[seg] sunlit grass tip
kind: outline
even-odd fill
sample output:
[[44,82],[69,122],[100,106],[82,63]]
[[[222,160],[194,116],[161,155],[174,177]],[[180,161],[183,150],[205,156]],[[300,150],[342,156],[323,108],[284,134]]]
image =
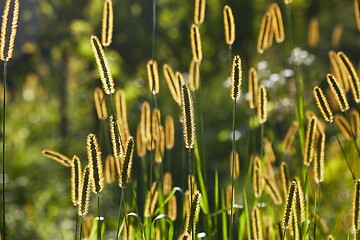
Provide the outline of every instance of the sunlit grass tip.
[[193,60],[199,63],[201,63],[203,55],[202,54],[202,48],[201,37],[199,29],[197,25],[193,24],[191,25],[190,34],[191,46],[192,50],[192,54]]
[[113,30],[113,23],[114,19],[113,14],[113,7],[112,0],[105,0],[104,3],[103,8],[102,27],[102,45],[105,47],[110,46],[111,42],[112,42]]
[[71,183],[71,199],[74,206],[77,206],[79,203],[80,197],[79,199],[81,188],[81,182],[82,174],[81,163],[80,158],[75,155],[74,155],[72,159],[73,163],[71,166],[71,179],[70,177]]
[[344,90],[341,86],[333,74],[327,74],[327,81],[330,88],[335,98],[336,99],[341,111],[343,112],[348,110],[349,108],[349,104],[346,97]]
[[235,39],[235,23],[233,13],[231,7],[227,5],[225,5],[223,9],[223,16],[225,36],[226,43],[229,45],[231,45],[234,43]]
[[249,70],[248,75],[248,85],[249,101],[249,105],[250,109],[252,109],[257,108],[258,104],[258,81],[257,72],[255,68],[251,67]]
[[305,143],[305,148],[303,160],[304,165],[308,166],[306,167],[310,166],[310,165],[314,158],[315,144],[315,135],[317,127],[317,118],[314,116],[313,116],[308,124],[306,132]]
[[[19,1],[17,0],[6,0],[4,9],[2,17],[1,33],[0,40],[0,59],[3,61],[9,61],[12,57],[13,56],[14,44],[17,31],[19,12]],[[10,23],[8,23],[9,13],[11,8],[13,8],[12,14],[12,18]],[[12,25],[11,26],[10,32],[7,28],[8,25]]]
[[46,149],[42,151],[42,154],[47,157],[51,159],[56,161],[66,167],[70,167],[72,164],[72,160],[66,156],[58,152],[52,150]]
[[195,121],[195,116],[193,102],[190,90],[188,86],[182,83],[181,88],[181,95],[183,123],[183,131],[184,143],[186,148],[193,148],[195,143],[196,134]]
[[124,156],[123,165],[122,163],[119,179],[119,187],[124,188],[125,188],[126,184],[128,184],[131,180],[132,169],[133,161],[133,155],[135,142],[133,138],[131,137],[130,137],[127,142],[126,148]]
[[92,188],[92,192],[97,193],[97,194],[101,192],[103,190],[104,186],[103,165],[102,167],[102,156],[99,144],[97,138],[94,134],[91,133],[87,135],[86,142],[86,148],[87,152],[88,164],[90,168],[90,176]]
[[103,91],[101,88],[97,87],[94,90],[94,98],[95,106],[97,114],[99,120],[103,120],[107,119],[108,115],[107,108],[106,109],[106,104],[104,96]]
[[241,94],[242,75],[242,72],[241,59],[239,55],[237,55],[233,57],[232,65],[231,80],[232,78],[231,96],[234,100],[239,98]]
[[206,0],[195,0],[194,17],[194,22],[196,25],[200,25],[204,22],[205,16]]
[[86,216],[89,210],[90,201],[91,185],[91,179],[90,166],[88,165],[84,168],[83,172],[80,191],[78,209],[78,215],[82,217]]
[[327,122],[332,122],[334,117],[333,114],[326,97],[322,90],[319,86],[315,86],[313,90],[313,93],[317,106],[323,117]]
[[154,59],[152,59],[148,61],[146,66],[147,70],[148,79],[150,92],[154,95],[159,93],[160,84],[159,83],[158,65],[156,60]]
[[266,122],[267,120],[267,103],[268,99],[267,96],[267,92],[265,86],[261,85],[259,88],[258,103],[258,107],[257,112],[259,123],[262,124]]

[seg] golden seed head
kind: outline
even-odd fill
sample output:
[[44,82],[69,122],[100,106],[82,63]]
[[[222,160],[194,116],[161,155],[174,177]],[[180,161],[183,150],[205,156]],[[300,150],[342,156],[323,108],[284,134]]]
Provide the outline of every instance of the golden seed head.
[[159,135],[158,139],[154,139],[155,143],[155,150],[154,159],[156,163],[162,163],[164,157],[165,147],[165,135],[163,126],[159,126]]
[[115,180],[116,169],[115,168],[115,160],[114,156],[110,155],[109,154],[106,158],[105,163],[105,180],[107,184],[110,184],[114,182]]
[[144,212],[144,217],[150,217],[153,215],[157,201],[158,197],[158,191],[156,191],[157,186],[157,182],[156,181],[152,183],[151,189],[147,192],[147,196],[145,201]]
[[270,178],[264,177],[265,181],[267,185],[267,191],[269,194],[275,205],[281,205],[283,200],[282,198],[279,190],[275,179],[274,177]]
[[273,3],[270,8],[270,10],[272,17],[272,28],[274,29],[275,39],[277,43],[279,43],[283,42],[285,38],[283,22],[282,16],[280,8],[277,3]]
[[133,161],[133,154],[135,142],[133,138],[134,137],[130,137],[127,142],[126,148],[125,151],[123,163],[121,166],[120,175],[118,181],[119,179],[119,187],[121,188],[125,188],[125,187],[131,180],[131,176]]
[[146,147],[145,143],[144,143],[142,138],[141,123],[139,123],[137,127],[136,141],[137,155],[141,158],[145,156],[146,154]]
[[284,229],[288,228],[289,223],[290,221],[290,217],[294,207],[293,208],[294,202],[294,198],[295,198],[297,182],[294,180],[293,180],[289,188],[286,202],[284,214],[283,218],[283,222],[282,226]]
[[[225,197],[226,207],[228,209],[227,212],[228,215],[231,215],[231,204],[232,206],[235,202],[235,191],[234,186],[233,188],[230,184],[226,186],[226,193]],[[234,212],[233,213],[234,215]]]
[[165,196],[170,194],[170,193],[172,189],[172,174],[169,172],[165,172],[164,174],[163,181],[164,185],[163,190]]
[[256,70],[252,67],[251,67],[248,74],[248,82],[249,100],[249,105],[250,109],[253,109],[257,107],[258,105],[258,79]]
[[166,80],[171,94],[174,100],[174,101],[180,105],[181,103],[180,92],[179,81],[178,81],[176,76],[169,64],[164,64],[163,67],[163,72]]
[[303,222],[305,221],[305,216],[306,218],[305,211],[306,213],[305,204],[304,194],[303,192],[300,181],[296,176],[294,179],[296,182],[296,189],[294,202],[297,213],[300,217],[300,221]]
[[335,77],[339,82],[345,93],[347,93],[349,90],[350,89],[349,82],[347,75],[347,71],[339,56],[333,51],[329,51],[329,56],[331,72],[333,73]]
[[111,115],[109,118],[110,133],[112,146],[113,152],[113,154],[116,159],[120,159],[122,155],[124,148],[124,147],[122,144],[122,137],[119,124],[117,120]]
[[262,124],[266,122],[267,120],[267,92],[265,86],[261,85],[259,88],[258,103],[258,107],[257,112],[259,123]]
[[344,135],[346,139],[351,140],[352,138],[352,131],[351,127],[349,123],[342,115],[338,114],[336,114],[334,119],[336,124]]
[[272,147],[272,145],[269,139],[265,137],[263,139],[263,145],[264,151],[267,157],[272,163],[276,161],[276,157]]
[[98,68],[99,73],[103,88],[105,93],[109,95],[114,93],[115,91],[113,78],[111,74],[109,65],[103,49],[98,38],[95,36],[91,36],[91,39],[90,37],[93,52]]
[[202,60],[202,49],[200,32],[198,26],[194,24],[193,23],[190,30],[190,34],[192,53],[192,57],[193,61],[197,62],[200,64]]
[[328,122],[332,122],[334,117],[333,114],[333,113],[325,96],[321,88],[317,86],[315,86],[313,90],[314,97],[318,108],[321,113],[326,121]]
[[158,66],[157,61],[154,59],[150,59],[152,60],[149,60],[146,67],[147,67],[147,71],[149,86],[150,92],[154,95],[159,93],[159,81]]
[[194,23],[197,25],[201,25],[204,21],[205,16],[205,12],[206,0],[197,0],[195,1],[194,18]]
[[95,106],[97,114],[99,120],[103,120],[107,119],[108,115],[105,101],[102,88],[96,87],[94,91],[94,98]]
[[235,39],[235,23],[233,13],[231,8],[227,5],[225,5],[223,9],[224,27],[226,44],[231,45],[234,43]]
[[260,240],[263,239],[263,235],[262,233],[263,229],[262,226],[262,222],[259,208],[256,206],[255,205],[252,209],[251,216],[251,225],[252,235],[252,239],[256,240]]
[[285,162],[282,162],[280,168],[281,181],[283,189],[285,200],[287,197],[287,192],[289,188],[289,171],[287,166]]
[[149,102],[146,101],[142,104],[141,109],[140,126],[141,130],[142,142],[146,145],[147,145],[151,138],[151,131],[150,117],[151,113],[150,110],[150,106]]
[[154,108],[152,112],[152,118],[151,129],[152,139],[157,140],[159,139],[160,135],[161,117],[161,113],[159,109],[158,108]]
[[360,82],[359,77],[353,65],[349,59],[346,55],[346,54],[342,52],[339,52],[337,53],[341,61],[341,64],[346,71],[346,77],[348,80],[354,99],[356,103],[359,103],[360,101]]
[[70,167],[72,164],[72,160],[66,156],[58,152],[52,150],[46,149],[42,151],[42,154],[47,157],[51,159],[56,161],[66,167]]
[[196,91],[199,89],[200,81],[200,64],[197,62],[193,60],[192,60],[190,65],[189,72],[189,86],[191,91]]
[[260,198],[263,190],[264,182],[263,176],[261,163],[261,159],[257,156],[255,156],[253,161],[253,186],[254,194],[256,198]]
[[358,31],[360,31],[360,1],[358,0],[354,0],[354,4],[355,14],[356,20]]
[[[18,20],[19,12],[19,1],[17,0],[6,0],[4,9],[2,17],[1,33],[0,38],[0,59],[3,61],[9,61],[13,55],[14,43],[17,31]],[[10,9],[10,8],[13,8],[12,13],[12,18],[9,23],[8,21]],[[8,25],[11,25],[11,29],[10,31],[6,30]],[[10,32],[10,37],[9,35]]]
[[125,145],[130,135],[127,118],[127,109],[126,102],[125,91],[123,90],[116,90],[114,97],[116,113],[117,122],[118,121],[122,136],[123,136],[123,144]]
[[91,178],[92,192],[99,194],[103,189],[104,187],[104,181],[103,170],[101,152],[96,136],[94,134],[90,133],[87,137],[86,142],[86,147],[88,160],[88,164],[90,168],[90,176]]
[[237,179],[239,177],[240,173],[240,166],[239,155],[237,151],[231,151],[230,156],[230,177],[231,175],[233,179]]
[[337,101],[341,111],[343,112],[348,110],[349,109],[349,105],[344,91],[343,89],[333,74],[327,74],[327,81],[334,96]]
[[175,221],[177,217],[177,204],[176,195],[173,195],[170,199],[168,203],[168,215],[172,221]]
[[356,180],[354,180],[353,197],[352,216],[352,227],[354,227],[356,231],[359,231],[360,229],[360,180],[358,179]]
[[293,142],[298,129],[299,125],[297,121],[296,121],[292,123],[292,124],[289,128],[283,140],[281,145],[284,152],[286,152],[290,151],[291,146]]
[[71,166],[71,179],[70,177],[71,183],[71,199],[74,206],[77,206],[79,203],[79,197],[81,189],[81,181],[82,175],[81,162],[79,158],[75,155],[74,155],[72,160],[73,164]]
[[305,148],[303,161],[304,163],[307,167],[310,166],[310,165],[314,158],[315,140],[315,135],[317,127],[317,118],[314,116],[313,116],[310,121],[307,127],[306,135],[305,140]]
[[314,159],[314,170],[315,182],[318,183],[322,182],[324,179],[324,168],[325,148],[325,141],[326,135],[325,137],[325,132],[322,132],[318,131],[318,136],[316,144],[316,149]]
[[237,55],[233,57],[232,67],[232,71],[231,75],[232,81],[231,96],[234,100],[239,98],[241,94],[242,75],[241,59],[239,55]]
[[284,2],[287,6],[287,4],[291,4],[292,2],[292,0],[284,0]]
[[310,20],[309,24],[308,37],[308,45],[311,47],[317,47],[319,42],[319,22],[317,18],[315,17],[314,17]]
[[113,29],[113,9],[112,0],[105,0],[104,3],[103,8],[102,27],[102,45],[106,47],[110,45],[112,41]]
[[196,134],[195,125],[195,120],[193,102],[190,90],[188,86],[182,83],[181,88],[181,102],[183,121],[183,133],[185,148],[193,148],[195,143]]
[[353,133],[356,139],[360,136],[360,119],[358,111],[354,109],[353,108],[350,112],[350,125]]
[[193,197],[191,201],[190,210],[187,214],[185,222],[186,230],[190,235],[192,232],[196,233],[197,223],[199,219],[200,207],[201,193],[198,191],[196,191],[193,195]]
[[174,147],[175,137],[175,130],[173,117],[171,115],[167,115],[165,119],[165,143],[166,149],[171,149]]
[[339,45],[342,37],[343,27],[341,24],[336,24],[334,28],[332,33],[331,42],[331,47],[334,48],[338,48]]
[[90,168],[92,168],[88,165],[84,168],[81,183],[80,193],[79,198],[78,209],[77,207],[78,215],[82,217],[83,217],[87,215],[89,208],[90,200],[91,184],[92,186],[91,179],[91,172]]
[[267,11],[264,15],[262,20],[258,38],[257,47],[257,51],[259,54],[263,54],[263,53],[269,46],[268,47],[269,34],[271,31],[272,17],[270,13],[270,12]]

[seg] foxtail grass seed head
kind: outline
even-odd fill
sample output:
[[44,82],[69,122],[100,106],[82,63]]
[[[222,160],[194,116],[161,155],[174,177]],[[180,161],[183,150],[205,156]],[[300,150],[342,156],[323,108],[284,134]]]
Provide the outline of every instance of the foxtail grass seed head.
[[279,189],[276,182],[275,178],[269,178],[269,179],[265,177],[266,178],[264,178],[267,184],[267,188],[266,189],[269,194],[275,205],[281,205],[283,201],[283,200],[280,193]]
[[190,189],[192,186],[192,191],[193,193],[197,191],[198,189],[194,175],[188,175],[187,181],[188,183],[188,189],[190,193]]
[[199,89],[200,81],[200,64],[197,62],[193,60],[192,60],[190,65],[189,72],[189,86],[191,91],[196,91]]
[[165,145],[165,135],[163,126],[159,126],[159,135],[158,139],[154,139],[155,143],[155,150],[154,159],[156,163],[162,163],[164,157]]
[[348,92],[350,88],[349,85],[349,81],[347,75],[347,71],[339,56],[333,51],[329,51],[328,56],[329,54],[330,65],[331,71],[332,73],[339,82],[345,93],[347,93]]
[[270,8],[270,10],[272,17],[272,28],[274,31],[275,36],[275,40],[278,44],[279,43],[283,42],[285,38],[283,22],[281,11],[279,6],[277,3],[273,3]]
[[131,176],[133,160],[133,154],[135,142],[133,138],[134,137],[130,137],[127,143],[124,156],[123,164],[121,165],[121,169],[119,179],[119,187],[121,188],[125,188],[125,187],[131,180]]
[[276,157],[272,147],[272,145],[269,139],[265,137],[263,139],[263,145],[264,151],[267,157],[270,161],[272,163],[274,163],[276,161]]
[[334,117],[333,114],[326,97],[323,92],[321,88],[317,86],[315,86],[313,90],[313,94],[318,108],[319,110],[323,116],[325,121],[330,122],[332,122]]
[[157,186],[157,182],[156,181],[152,183],[151,189],[147,192],[147,196],[145,201],[144,212],[144,217],[148,217],[152,216],[153,213],[155,209],[156,204],[158,197],[158,191],[156,191]]
[[151,137],[151,131],[150,114],[151,116],[150,106],[149,102],[146,101],[142,104],[141,109],[140,124],[141,128],[141,132],[142,140],[145,145],[150,141]]
[[47,157],[51,159],[56,161],[66,167],[70,167],[72,164],[72,160],[66,156],[58,152],[52,150],[46,149],[42,151],[42,154]]
[[179,104],[180,106],[181,102],[180,93],[179,89],[180,89],[179,85],[179,81],[177,79],[175,74],[172,69],[170,65],[166,64],[164,64],[163,67],[163,72],[166,80],[171,94],[175,102]]
[[300,221],[303,222],[305,221],[306,214],[305,203],[304,194],[299,178],[295,177],[296,185],[296,189],[294,202],[297,213],[300,217]]
[[181,102],[183,121],[183,133],[185,148],[193,148],[194,146],[196,136],[194,111],[193,102],[190,90],[188,86],[183,84],[182,86],[181,84]]
[[[19,1],[17,0],[6,0],[4,9],[2,17],[1,33],[0,40],[0,59],[3,61],[8,61],[12,58],[14,46],[15,39],[17,31],[18,22],[19,10]],[[9,13],[12,8],[12,19],[9,20]],[[11,27],[10,31],[6,28],[11,25]]]
[[331,74],[327,74],[327,81],[333,94],[334,94],[335,98],[337,101],[341,111],[343,112],[348,110],[349,109],[349,105],[345,94],[343,89],[335,77],[335,76]]
[[350,112],[350,125],[353,133],[356,139],[359,138],[360,134],[360,117],[358,111],[354,109],[353,108]]
[[264,15],[262,20],[258,38],[257,45],[257,51],[259,54],[263,54],[264,52],[268,47],[267,45],[268,41],[269,34],[272,26],[271,27],[272,21],[272,17],[270,13],[270,12],[267,11]]
[[170,150],[171,149],[174,147],[175,137],[175,130],[173,117],[171,115],[167,115],[165,119],[165,143],[166,149]]
[[237,55],[233,57],[232,67],[232,71],[231,75],[232,81],[231,96],[234,100],[239,98],[241,94],[242,75],[241,59],[239,55]]
[[105,0],[104,3],[103,8],[102,27],[102,45],[105,47],[111,46],[110,45],[112,41],[113,29],[113,9],[112,0]]
[[292,0],[284,0],[284,3],[287,5],[292,3]]
[[91,42],[93,52],[98,68],[99,73],[103,88],[105,93],[109,95],[114,93],[115,92],[114,81],[110,71],[110,69],[107,58],[106,59],[105,53],[100,43],[99,39],[95,36],[91,36],[90,40]]
[[110,133],[112,146],[113,152],[113,154],[116,159],[120,159],[120,158],[122,155],[124,148],[122,144],[122,138],[118,121],[111,115],[109,118]]
[[360,180],[358,179],[354,180],[353,196],[352,217],[352,226],[356,231],[357,233],[360,229]]
[[201,193],[198,191],[196,191],[193,195],[191,202],[190,212],[187,213],[186,221],[185,226],[187,226],[186,230],[190,235],[193,231],[195,234],[197,227],[197,223],[199,219],[200,207]]
[[315,182],[318,183],[322,182],[324,179],[324,169],[325,149],[325,141],[326,135],[325,137],[325,132],[320,132],[317,140],[317,144],[314,159],[315,159],[314,164],[314,172]]
[[356,20],[358,31],[360,31],[360,1],[358,0],[354,0],[354,4],[355,14]]
[[91,133],[87,136],[86,143],[86,147],[88,160],[88,164],[90,167],[90,175],[92,183],[91,182],[92,188],[92,192],[96,193],[97,194],[101,192],[103,190],[104,186],[104,179],[103,172],[102,159],[100,147],[98,143],[98,141],[95,135]]
[[94,98],[95,106],[97,114],[99,120],[103,120],[107,119],[108,115],[105,101],[103,93],[103,91],[101,88],[97,87],[94,91]]
[[168,215],[172,221],[175,221],[177,218],[177,204],[176,195],[173,195],[170,199],[168,203]]
[[157,140],[159,139],[160,135],[161,117],[161,113],[159,109],[158,108],[154,108],[152,112],[152,118],[151,129],[152,139]]
[[110,184],[114,182],[115,180],[115,176],[117,172],[117,171],[115,167],[115,160],[114,156],[110,155],[109,154],[106,158],[105,163],[105,180],[107,184]]
[[289,228],[292,239],[296,240],[300,240],[300,232],[299,228],[298,215],[295,213],[297,212],[293,210],[291,213],[290,219],[290,223]]
[[164,173],[163,182],[164,186],[163,188],[163,192],[165,196],[169,195],[172,189],[172,174],[170,172],[166,172]]
[[249,101],[249,105],[250,109],[252,109],[257,108],[258,104],[258,81],[257,72],[255,68],[251,67],[249,70],[248,77],[248,83]]
[[331,235],[330,234],[327,238],[327,240],[334,240],[334,237]]
[[263,190],[264,181],[263,176],[261,163],[261,159],[257,156],[255,156],[253,161],[253,186],[254,194],[256,198],[260,198]]
[[205,14],[206,0],[195,0],[194,18],[194,22],[196,25],[200,25],[204,22],[205,16]]
[[127,118],[127,111],[126,100],[125,91],[123,90],[116,90],[115,94],[114,95],[115,105],[116,113],[116,117],[118,121],[121,132],[123,136],[123,140],[126,141],[127,141],[130,136],[130,135]]
[[315,17],[314,17],[310,20],[309,24],[308,35],[308,45],[313,48],[318,46],[319,40],[319,20]]
[[71,166],[71,179],[70,177],[71,183],[71,199],[74,206],[77,206],[79,202],[79,197],[80,193],[82,173],[81,162],[79,158],[75,154],[72,159],[73,164]]
[[332,33],[331,42],[331,47],[334,48],[338,48],[339,45],[342,37],[343,27],[341,24],[336,24],[334,28]]
[[338,114],[336,114],[334,119],[336,124],[339,128],[345,137],[346,139],[351,140],[352,138],[352,131],[351,127],[349,123],[342,115]]
[[200,32],[198,26],[194,24],[192,24],[190,31],[190,36],[192,52],[192,57],[193,61],[197,62],[200,64],[202,60],[202,46]]
[[359,77],[353,65],[349,59],[346,55],[346,54],[342,52],[337,52],[338,56],[339,56],[343,66],[344,66],[346,70],[346,74],[355,102],[358,103],[360,102],[360,82]]
[[257,240],[259,240],[263,239],[263,235],[262,230],[263,232],[262,223],[259,207],[255,206],[252,208],[251,217],[251,225],[252,235],[252,239]]
[[[232,185],[230,184],[226,186],[226,193],[225,198],[226,208],[228,209],[227,212],[228,215],[231,215],[231,206],[235,201],[235,191],[234,187],[230,186]],[[233,213],[234,215],[234,212]]]
[[289,128],[283,140],[281,146],[282,144],[282,150],[285,152],[289,152],[291,148],[293,142],[298,129],[299,125],[297,121],[294,121]]
[[287,192],[289,188],[289,178],[290,180],[289,172],[288,168],[285,162],[282,162],[280,166],[280,170],[281,180],[283,190],[285,199],[287,198]]
[[80,193],[79,198],[78,211],[78,215],[82,217],[86,216],[88,212],[89,208],[90,201],[91,185],[91,177],[90,168],[92,168],[88,165],[84,168],[81,183]]
[[225,5],[223,9],[224,26],[225,38],[226,42],[228,45],[232,45],[234,43],[235,39],[235,23],[233,13],[231,8],[227,5]]
[[258,107],[257,112],[259,123],[262,124],[266,122],[267,120],[267,92],[265,86],[261,85],[259,88],[258,103]]
[[152,59],[147,62],[147,73],[148,77],[149,85],[150,92],[154,95],[159,93],[159,81],[158,66],[157,61],[154,59]]
[[239,155],[237,151],[231,151],[230,156],[230,176],[234,177],[233,178],[233,179],[237,179],[239,177],[240,173],[240,164]]
[[294,206],[294,200],[296,192],[297,182],[294,180],[293,179],[289,188],[286,202],[285,207],[285,209],[283,217],[283,223],[282,225],[283,229],[287,229],[289,225],[291,214],[293,210]]
[[146,155],[146,146],[144,142],[143,141],[142,137],[141,124],[139,123],[137,128],[136,141],[136,145],[137,153],[138,157],[142,158],[143,157]]
[[305,143],[305,148],[303,161],[304,165],[308,167],[310,165],[314,158],[315,140],[315,135],[317,127],[317,120],[315,116],[313,116],[308,124],[306,132]]

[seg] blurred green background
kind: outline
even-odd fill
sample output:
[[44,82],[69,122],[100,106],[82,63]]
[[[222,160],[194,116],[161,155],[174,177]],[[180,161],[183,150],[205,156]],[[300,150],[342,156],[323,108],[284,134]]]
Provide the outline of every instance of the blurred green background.
[[[70,198],[69,170],[42,155],[41,151],[46,148],[58,151],[70,157],[75,154],[86,162],[85,139],[90,132],[98,134],[100,130],[93,103],[93,88],[99,85],[97,69],[91,49],[89,36],[101,34],[102,1],[98,0],[27,0],[20,2],[19,26],[15,44],[15,53],[8,65],[8,75],[6,143],[6,222],[8,239],[71,239],[73,235],[75,214]],[[233,10],[236,23],[236,40],[233,47],[233,54],[241,54],[243,66],[243,84],[242,95],[237,112],[237,129],[241,135],[238,145],[242,166],[246,166],[249,156],[247,141],[249,119],[252,113],[246,100],[247,82],[247,71],[252,66],[257,67],[259,62],[266,61],[267,65],[260,81],[268,80],[270,112],[265,134],[271,139],[279,160],[288,160],[294,173],[297,166],[301,166],[301,159],[282,155],[276,148],[283,138],[288,127],[295,118],[294,111],[295,98],[293,77],[282,77],[283,70],[291,69],[297,73],[288,62],[291,46],[289,42],[291,37],[295,46],[307,51],[308,56],[313,60],[310,65],[303,64],[298,67],[303,73],[306,109],[316,111],[311,92],[314,85],[323,82],[329,69],[327,55],[329,50],[344,50],[356,66],[359,62],[360,42],[351,0],[292,0],[292,23],[286,16],[285,6],[282,1],[277,1],[281,8],[286,29],[291,26],[292,37],[287,29],[285,42],[280,45],[276,44],[261,57],[256,51],[257,38],[262,17],[271,1],[259,0],[235,0],[231,1],[207,0],[205,22],[200,28],[202,40],[204,57],[201,67],[201,77],[206,156],[209,189],[211,193],[214,170],[218,168],[223,187],[228,181],[228,157],[231,150],[230,138],[232,115],[232,103],[226,83],[230,70],[228,51],[224,38],[222,9],[225,4],[229,4]],[[151,100],[147,85],[146,62],[151,58],[152,14],[152,0],[114,0],[114,41],[107,51],[116,87],[125,89],[130,131],[134,137],[139,119],[140,105],[144,100]],[[187,74],[191,58],[189,29],[193,19],[194,1],[156,0],[156,27],[155,56],[161,70],[163,63],[168,63],[176,70]],[[333,234],[340,237],[349,230],[349,210],[351,204],[352,182],[343,160],[330,162],[331,157],[341,159],[338,147],[331,148],[331,137],[327,149],[327,165],[326,182],[322,191],[323,207],[319,211]],[[160,73],[161,87],[158,101],[163,116],[170,114],[177,118],[178,110],[171,97],[164,76]],[[107,187],[104,196],[104,215],[116,218],[119,190],[115,187]],[[312,17],[318,17],[320,24],[320,38],[318,47],[310,48],[307,43],[308,23]],[[338,23],[343,26],[343,35],[338,46],[331,46],[332,31]],[[173,170],[181,164],[175,160],[181,156],[181,145],[179,141],[173,154]],[[284,82],[271,85],[268,71],[281,77]],[[139,159],[134,157],[134,180],[140,174]],[[177,132],[176,138],[181,140],[181,126],[176,122]],[[5,1],[1,1],[0,6],[2,10]]]

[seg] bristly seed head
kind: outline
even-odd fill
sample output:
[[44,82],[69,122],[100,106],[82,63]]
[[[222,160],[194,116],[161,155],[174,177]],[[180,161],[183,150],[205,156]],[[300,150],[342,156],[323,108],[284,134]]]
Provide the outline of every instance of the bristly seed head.
[[181,108],[182,106],[183,126],[183,133],[185,148],[193,148],[195,143],[195,138],[196,133],[195,124],[195,120],[193,102],[190,90],[188,86],[184,84],[181,87],[181,97],[182,103]]
[[90,168],[90,174],[92,189],[93,192],[97,194],[101,192],[103,190],[104,186],[104,179],[103,172],[102,159],[100,147],[98,143],[98,141],[95,135],[91,133],[87,136],[86,143],[87,154],[88,160],[88,164]]
[[343,89],[333,74],[327,74],[327,81],[333,94],[334,94],[335,98],[337,101],[341,111],[344,112],[348,110],[349,109],[349,105],[344,91]]
[[102,45],[105,47],[110,46],[111,42],[112,42],[113,30],[113,9],[112,0],[105,0],[104,2],[103,9],[102,28]]
[[149,60],[146,67],[147,67],[147,71],[149,86],[149,88],[152,94],[154,95],[159,93],[159,81],[158,66],[157,61],[154,59],[150,59],[152,60]]
[[332,122],[334,117],[333,114],[333,113],[323,92],[321,88],[317,86],[315,86],[313,90],[314,97],[319,110],[323,116],[326,122]]
[[[14,44],[17,31],[18,22],[19,10],[19,1],[17,0],[6,0],[6,1],[2,17],[1,33],[0,40],[0,59],[3,61],[9,61],[12,57],[14,48]],[[13,8],[12,15],[11,23],[10,22],[8,23],[9,12],[11,7]],[[8,24],[9,25],[11,24],[11,30],[9,31],[7,29]],[[10,36],[7,35],[10,32]]]
[[241,59],[239,55],[237,55],[233,57],[232,68],[232,73],[231,75],[232,81],[231,96],[234,100],[239,98],[241,94],[242,75]]
[[224,27],[226,44],[231,45],[234,43],[235,39],[235,23],[233,13],[231,8],[227,5],[225,5],[223,9]]
[[198,62],[200,64],[202,60],[202,48],[200,32],[198,26],[194,24],[192,24],[190,31],[190,36],[192,51],[193,60],[196,62]]
[[261,85],[259,88],[258,105],[258,119],[260,124],[262,124],[266,122],[267,120],[267,92],[265,86]]

